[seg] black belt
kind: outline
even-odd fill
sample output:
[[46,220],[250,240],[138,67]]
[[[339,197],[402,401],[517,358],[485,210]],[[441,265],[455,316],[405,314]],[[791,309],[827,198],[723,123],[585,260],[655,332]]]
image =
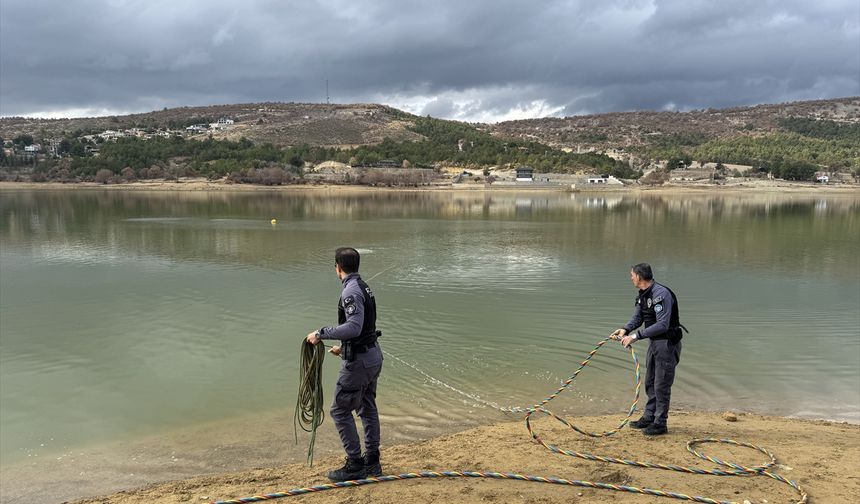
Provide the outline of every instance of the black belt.
[[370,349],[376,347],[376,342],[372,342],[365,345],[353,347],[353,352],[357,354],[360,353],[364,353],[368,351]]
[[655,340],[664,340],[671,339],[669,332],[676,328],[679,332],[679,336],[678,341],[683,337],[683,332],[690,333],[687,329],[682,323],[677,326],[671,327],[665,333],[651,337],[650,339]]

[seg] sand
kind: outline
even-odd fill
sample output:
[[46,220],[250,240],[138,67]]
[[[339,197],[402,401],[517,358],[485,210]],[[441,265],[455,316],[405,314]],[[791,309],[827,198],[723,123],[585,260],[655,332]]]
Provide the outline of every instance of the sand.
[[[608,457],[710,469],[716,464],[693,457],[684,446],[693,438],[728,438],[763,446],[775,455],[778,463],[773,472],[797,482],[809,495],[810,504],[860,502],[860,425],[781,418],[739,413],[736,421],[727,421],[720,413],[673,411],[670,417],[670,434],[651,438],[627,427],[611,438],[586,438],[546,416],[533,422],[536,431],[547,442],[571,451],[586,452]],[[585,460],[552,453],[531,440],[523,422],[509,422],[472,429],[416,443],[383,447],[382,458],[385,474],[441,470],[511,472],[658,489],[741,503],[792,503],[801,500],[797,491],[785,484],[766,477],[728,477],[696,475]],[[381,483],[358,488],[343,488],[307,496],[291,497],[286,500],[320,503],[388,503],[409,504],[433,502],[600,503],[618,502],[641,503],[672,502],[676,499],[605,490],[493,479],[428,479]],[[325,470],[341,464],[342,458],[330,456],[316,460],[314,467],[297,464],[168,482],[76,502],[113,504],[208,502],[283,491],[326,483]],[[752,449],[726,445],[704,444],[698,449],[709,456],[749,466],[766,463],[768,457]],[[619,422],[620,415],[570,419],[581,427],[595,431],[612,429]]]

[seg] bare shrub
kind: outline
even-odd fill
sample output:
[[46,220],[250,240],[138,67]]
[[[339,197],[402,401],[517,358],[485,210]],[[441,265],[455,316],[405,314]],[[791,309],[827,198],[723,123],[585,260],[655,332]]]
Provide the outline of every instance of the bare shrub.
[[144,170],[146,171],[145,177],[151,179],[162,178],[164,175],[164,171],[161,166],[157,165],[153,165]]
[[121,170],[120,175],[123,180],[129,182],[136,180],[136,175],[134,170],[130,167],[126,167]]
[[292,174],[279,167],[266,167],[264,168],[250,168],[230,173],[227,177],[228,181],[236,183],[242,183],[268,185],[280,185],[292,182],[294,178]]
[[266,185],[282,185],[287,176],[283,169],[279,168],[268,167],[261,169],[257,169],[259,179],[259,183]]
[[106,184],[114,175],[112,171],[107,169],[101,169],[96,172],[95,178],[95,182]]
[[65,183],[73,181],[69,169],[63,166],[53,167],[48,173],[47,176],[49,180],[58,181]]
[[72,182],[75,179],[71,175],[69,169],[65,168],[61,168],[55,172],[54,178],[64,183]]
[[176,180],[182,177],[186,176],[186,171],[184,167],[172,163],[169,167],[165,168],[165,179]]
[[422,172],[415,170],[394,170],[390,171],[376,170],[366,170],[357,177],[357,183],[374,186],[417,186],[426,182],[425,177]]

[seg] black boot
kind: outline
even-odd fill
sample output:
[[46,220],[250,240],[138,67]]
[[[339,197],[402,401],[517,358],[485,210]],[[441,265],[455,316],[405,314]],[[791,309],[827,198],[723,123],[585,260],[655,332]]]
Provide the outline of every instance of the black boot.
[[380,462],[380,455],[378,451],[374,451],[368,452],[364,455],[364,466],[366,474],[366,477],[374,477],[383,475],[382,468]]
[[650,426],[653,422],[653,418],[648,418],[642,417],[636,421],[632,421],[628,424],[631,428],[638,429],[644,429]]
[[334,482],[339,482],[363,479],[365,478],[365,466],[363,458],[351,458],[347,457],[345,465],[343,467],[328,472],[327,477]]
[[643,430],[643,434],[650,436],[655,436],[667,434],[668,430],[666,425],[655,424],[653,423]]

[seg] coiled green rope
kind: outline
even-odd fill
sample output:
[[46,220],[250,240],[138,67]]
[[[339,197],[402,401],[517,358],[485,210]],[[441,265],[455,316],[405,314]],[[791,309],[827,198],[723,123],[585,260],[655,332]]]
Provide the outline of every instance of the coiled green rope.
[[308,450],[307,459],[308,464],[312,466],[313,460],[313,453],[317,428],[324,420],[323,404],[324,400],[322,380],[322,369],[325,353],[325,348],[323,344],[310,344],[307,340],[303,340],[300,355],[299,391],[294,416],[294,429],[296,444],[298,444],[298,427],[311,434]]

